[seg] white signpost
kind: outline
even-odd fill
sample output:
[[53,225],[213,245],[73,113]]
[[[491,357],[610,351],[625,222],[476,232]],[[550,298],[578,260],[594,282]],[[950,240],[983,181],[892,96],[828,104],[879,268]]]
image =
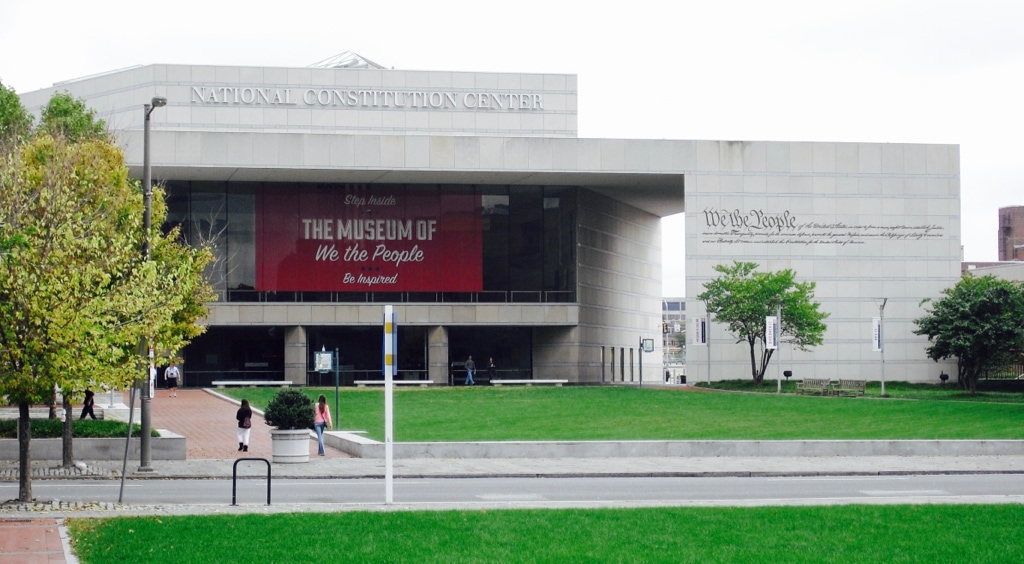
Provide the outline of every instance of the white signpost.
[[386,305],[384,309],[383,365],[385,380],[385,458],[386,504],[391,504],[393,500],[393,384],[396,364],[395,359],[397,348],[397,328],[396,317],[392,305]]
[[779,345],[780,339],[781,306],[779,306],[777,316],[766,316],[765,343],[765,350],[775,350],[779,351],[777,362],[777,392],[781,394],[781,353]]
[[711,371],[709,335],[709,328],[708,317],[703,316],[694,318],[693,336],[690,343],[695,346],[707,346],[707,382],[709,386],[711,381],[710,377]]
[[873,319],[873,328],[872,332],[873,344],[873,350],[880,353],[881,367],[881,389],[880,393],[883,398],[886,394],[885,389],[884,342],[884,309],[887,302],[887,298],[876,298],[880,301],[879,306],[879,316]]

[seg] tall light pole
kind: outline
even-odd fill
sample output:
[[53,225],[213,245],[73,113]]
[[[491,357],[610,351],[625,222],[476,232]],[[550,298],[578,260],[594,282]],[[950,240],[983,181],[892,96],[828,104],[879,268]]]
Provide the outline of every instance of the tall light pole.
[[[154,96],[149,104],[144,104],[143,180],[144,211],[143,226],[144,235],[143,240],[143,259],[148,262],[150,255],[150,248],[149,235],[151,228],[152,188],[150,152],[150,116],[155,108],[165,106],[167,102],[165,97]],[[151,461],[151,406],[152,384],[150,372],[151,368],[150,363],[146,362],[141,398],[140,472],[153,472]],[[148,357],[148,344],[143,336],[140,345],[140,354]]]

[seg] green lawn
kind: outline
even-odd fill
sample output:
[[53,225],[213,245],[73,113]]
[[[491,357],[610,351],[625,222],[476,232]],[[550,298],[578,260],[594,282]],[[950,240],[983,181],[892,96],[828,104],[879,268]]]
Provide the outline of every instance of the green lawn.
[[[68,520],[76,553],[84,564],[113,562],[166,563],[327,561],[342,562],[490,563],[495,562],[758,562],[1024,562],[1024,538],[1018,532],[1024,517],[1023,505],[852,505],[809,507],[604,509],[600,510],[521,510],[352,512],[317,514],[182,516]],[[611,386],[607,387],[395,389],[396,441],[660,439],[1023,438],[1024,403],[994,403],[991,398],[957,398],[954,390],[904,390],[927,400],[818,398],[766,393],[718,393]],[[342,428],[368,430],[376,439],[383,436],[383,390],[342,389],[336,423]],[[264,389],[229,389],[227,393],[264,407],[276,391]],[[303,389],[312,399],[323,392],[334,407],[333,389]]]
[[[929,400],[861,398],[827,398],[768,393],[721,393],[682,391],[678,388],[642,388],[622,386],[562,387],[446,387],[430,389],[395,389],[395,440],[405,442],[432,441],[567,440],[808,439],[1024,439],[1024,403],[999,403],[988,401],[962,401],[952,389],[930,392]],[[383,390],[344,388],[340,392],[340,414],[334,414],[335,428],[367,431],[372,438],[383,440]],[[231,388],[225,391],[236,398],[247,397],[255,407],[265,406],[276,390]],[[333,411],[335,402],[334,388],[303,388],[313,398],[324,392]],[[886,385],[896,393],[901,385]]]
[[1024,562],[1024,539],[1019,530],[1024,518],[1024,505],[931,505],[909,506],[843,506],[729,508],[646,508],[640,509],[351,512],[341,513],[81,519],[68,520],[75,550],[83,564],[118,562],[149,563],[295,562],[540,563],[633,562],[709,563],[812,562],[816,563],[915,562]]

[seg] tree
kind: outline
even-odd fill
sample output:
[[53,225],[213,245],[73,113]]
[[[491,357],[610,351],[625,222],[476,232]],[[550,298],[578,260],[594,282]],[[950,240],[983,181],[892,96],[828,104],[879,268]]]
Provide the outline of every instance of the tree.
[[972,394],[976,392],[978,379],[985,370],[1002,367],[1019,361],[1024,351],[1024,283],[999,279],[989,274],[980,278],[967,273],[954,287],[943,290],[945,297],[933,302],[929,299],[922,300],[921,305],[932,303],[931,310],[923,317],[914,321],[918,328],[913,333],[927,336],[931,344],[926,350],[928,357],[936,361],[957,357],[958,385]]
[[22,105],[16,92],[12,89],[5,86],[0,81],[0,146],[15,142],[30,135],[32,131],[33,118]]
[[[145,335],[162,350],[177,350],[203,329],[194,322],[206,312],[203,304],[215,298],[202,273],[213,255],[208,248],[192,248],[178,242],[177,231],[163,235],[158,227],[150,231],[151,259],[142,260],[143,204],[138,182],[130,180],[122,152],[103,136],[80,136],[76,142],[43,131],[30,140],[3,153],[0,174],[0,240],[17,240],[0,263],[0,393],[19,406],[19,501],[31,501],[29,442],[31,438],[29,406],[46,400],[56,385],[67,394],[80,393],[87,388],[126,387],[142,369],[137,345]],[[154,191],[153,224],[159,226],[166,214],[162,190]]]
[[54,94],[43,109],[41,115],[40,130],[53,136],[58,136],[73,142],[89,139],[108,139],[105,121],[97,118],[94,110],[88,108],[82,100],[72,97],[70,93],[65,92]]
[[[781,303],[781,317],[780,338],[788,336],[788,343],[802,351],[821,344],[826,327],[823,321],[829,314],[818,311],[819,304],[813,301],[815,282],[796,282],[796,274],[790,269],[773,272],[756,272],[758,264],[736,261],[731,265],[718,265],[713,268],[723,275],[705,284],[705,291],[697,297],[706,303],[707,312],[717,321],[726,323],[730,332],[737,337],[737,343],[746,341],[749,345],[752,376],[756,385],[760,385],[775,349],[765,349],[765,317],[775,315]],[[760,343],[760,359],[755,353]]]

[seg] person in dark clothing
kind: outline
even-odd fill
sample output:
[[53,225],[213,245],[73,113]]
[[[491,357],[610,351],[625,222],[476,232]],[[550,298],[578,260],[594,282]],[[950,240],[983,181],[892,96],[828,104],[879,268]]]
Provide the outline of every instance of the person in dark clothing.
[[94,393],[90,390],[86,390],[82,409],[80,419],[84,419],[88,415],[92,419],[97,419],[94,413]]
[[474,385],[474,381],[473,376],[475,372],[476,367],[471,355],[469,355],[465,363],[466,377],[465,381],[465,385],[469,386]]
[[238,451],[248,452],[251,429],[251,423],[252,411],[246,398],[241,401],[241,407],[236,411],[237,427]]

